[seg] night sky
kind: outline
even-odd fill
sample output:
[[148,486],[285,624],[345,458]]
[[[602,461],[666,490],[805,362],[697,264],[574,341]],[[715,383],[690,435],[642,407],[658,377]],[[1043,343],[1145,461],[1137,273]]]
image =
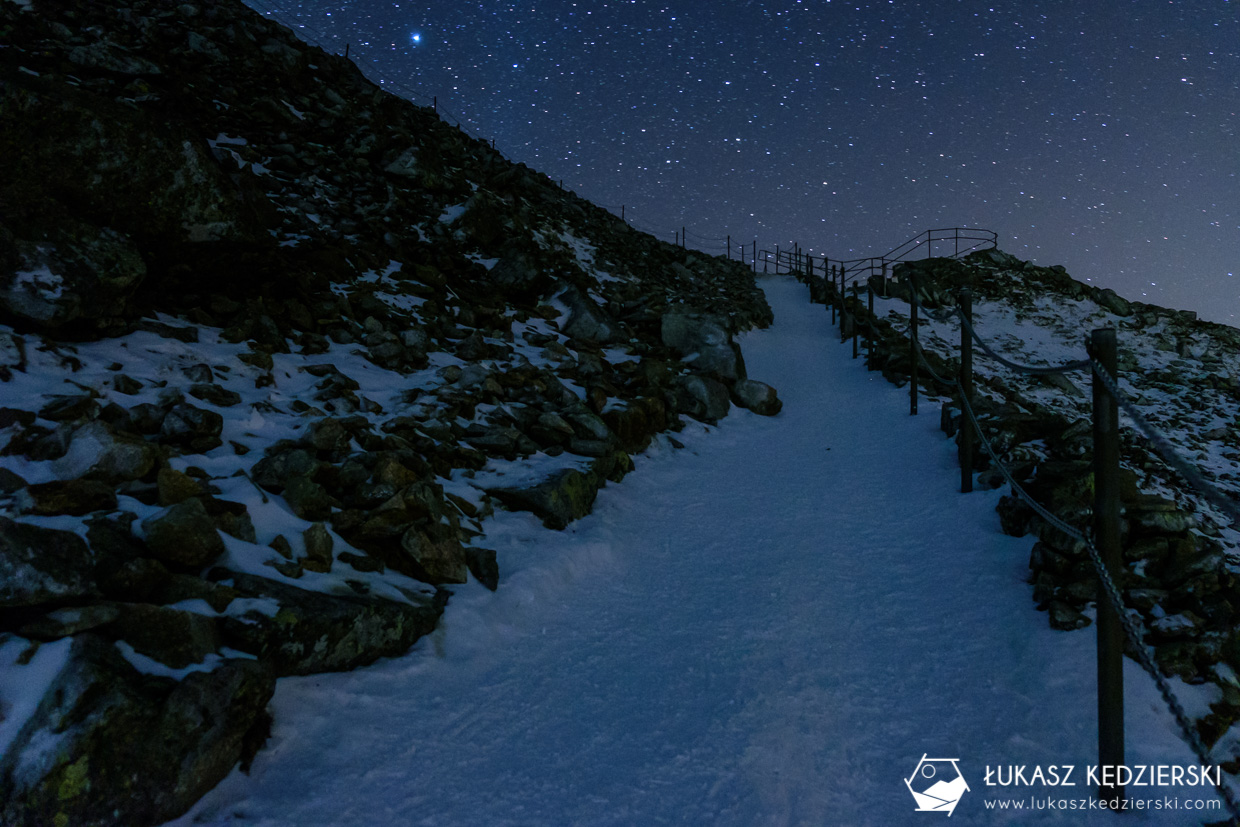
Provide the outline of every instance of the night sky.
[[668,239],[685,225],[690,245],[722,253],[724,239],[765,248],[797,242],[816,254],[840,259],[880,254],[929,227],[973,226],[996,230],[1003,249],[1143,301],[1197,311],[1203,318],[1240,325],[1240,1],[1216,0],[1028,0],[986,3],[969,0],[644,0],[404,1],[246,0],[310,41],[350,55],[372,79],[425,105],[435,95],[444,117],[585,197]]

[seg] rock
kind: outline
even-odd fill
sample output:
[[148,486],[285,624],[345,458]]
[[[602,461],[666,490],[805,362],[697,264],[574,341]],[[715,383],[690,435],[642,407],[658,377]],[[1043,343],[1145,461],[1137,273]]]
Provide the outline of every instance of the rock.
[[134,435],[118,432],[105,422],[93,421],[78,428],[72,433],[66,454],[55,462],[58,474],[69,478],[89,475],[110,483],[117,483],[146,477],[154,468],[159,458],[159,451],[157,447]]
[[115,605],[103,603],[78,607],[72,607],[54,610],[37,619],[23,625],[18,632],[20,636],[40,640],[53,640],[73,635],[112,623],[119,617],[120,611]]
[[448,583],[467,583],[468,566],[465,552],[456,536],[431,541],[426,533],[415,527],[409,527],[401,537],[399,554],[390,555],[386,561],[388,567],[424,582],[436,585]]
[[576,287],[569,284],[558,296],[559,300],[565,304],[568,310],[567,317],[561,324],[561,331],[572,338],[603,344],[623,340],[623,335],[619,327],[595,301]]
[[190,385],[189,394],[196,398],[221,407],[228,407],[238,404],[242,401],[240,394],[210,382],[203,382]]
[[27,487],[28,483],[22,477],[6,468],[0,468],[0,495],[6,495],[15,493],[21,489]]
[[40,418],[57,422],[73,421],[93,418],[98,415],[99,407],[93,395],[68,395],[53,397],[51,401],[40,409],[38,414]]
[[197,343],[199,339],[199,332],[197,328],[193,327],[171,325],[147,319],[138,322],[138,329],[153,333],[164,338],[169,338],[189,344]]
[[1191,638],[1204,625],[1204,621],[1192,612],[1187,610],[1176,614],[1157,618],[1148,624],[1151,640],[1156,643],[1165,642],[1169,640]]
[[33,412],[20,409],[5,407],[0,407],[0,429],[8,428],[14,425],[19,425],[23,427],[30,427],[34,422],[37,415]]
[[196,407],[188,403],[182,402],[173,406],[163,418],[160,429],[161,436],[169,442],[183,446],[194,453],[203,453],[221,445],[220,435],[222,431],[223,419],[220,414]]
[[337,559],[353,568],[355,571],[367,573],[368,572],[381,572],[385,571],[385,567],[382,561],[367,554],[358,554],[346,551],[338,554]]
[[575,469],[565,469],[538,483],[528,486],[499,487],[489,489],[485,491],[511,510],[531,511],[542,520],[545,526],[555,529],[563,529],[571,522],[590,513],[598,490],[598,479],[591,473],[583,473]]
[[203,503],[198,499],[190,499],[166,508],[142,521],[142,528],[151,554],[162,562],[183,566],[197,567],[208,564],[225,552],[225,545]]
[[1117,295],[1113,289],[1105,288],[1098,291],[1095,297],[1095,301],[1101,306],[1116,316],[1125,317],[1131,316],[1133,312],[1131,305],[1125,300]]
[[119,603],[114,605],[118,615],[116,620],[108,626],[107,632],[120,638],[132,646],[136,651],[173,668],[181,668],[203,661],[208,655],[217,652],[220,643],[215,617],[165,607],[138,603]]
[[[620,447],[629,452],[636,453],[646,449],[654,435],[668,428],[668,420],[666,406],[661,399],[650,397],[643,397],[631,401],[625,407],[614,407],[605,411],[602,415],[603,430],[601,437],[597,429],[593,430],[588,438],[599,439],[608,439],[612,434],[618,441]],[[581,425],[580,420],[573,418],[574,424]]]
[[82,479],[48,482],[29,486],[26,490],[31,499],[30,512],[38,516],[67,515],[80,516],[97,511],[109,511],[117,508],[117,500],[115,491],[112,486],[96,480]]
[[112,386],[115,391],[127,395],[135,395],[144,387],[143,383],[122,373],[118,373],[112,379]]
[[269,546],[287,560],[292,560],[294,556],[291,545],[287,539],[282,535],[276,535],[269,544]]
[[1034,516],[1033,512],[1025,502],[1016,496],[1006,495],[1001,497],[996,509],[999,515],[1001,529],[1004,534],[1015,537],[1022,537],[1029,533]]
[[1050,624],[1054,629],[1069,631],[1081,628],[1090,625],[1091,621],[1067,603],[1057,600],[1052,600],[1048,608]]
[[171,604],[189,600],[204,600],[216,613],[222,613],[240,594],[237,590],[224,584],[208,581],[196,576],[184,574],[169,574],[153,593],[149,601],[134,601],[156,604]]
[[21,242],[17,244],[17,259],[12,269],[0,269],[0,308],[27,322],[53,329],[84,321],[102,321],[121,310],[129,296],[146,275],[146,266],[140,254],[127,236],[110,228],[95,227],[65,217],[41,243]]
[[728,382],[746,378],[744,362],[740,349],[732,340],[722,320],[712,315],[674,311],[664,315],[662,319],[661,338],[663,343],[680,353],[695,371],[708,374]]
[[311,521],[323,520],[330,516],[332,508],[336,503],[323,486],[304,477],[293,477],[287,481],[282,495],[293,513],[303,519]]
[[529,259],[525,253],[514,248],[506,252],[495,266],[488,271],[488,279],[504,296],[512,300],[533,299],[541,296],[551,284],[551,277]]
[[25,371],[27,363],[24,339],[9,331],[0,331],[0,381],[10,381],[12,370]]
[[38,653],[28,669],[56,669],[48,693],[0,760],[0,824],[136,825],[161,823],[181,815],[196,800],[257,749],[270,723],[265,710],[274,688],[274,677],[259,663],[247,660],[226,660],[209,672],[194,672],[181,681],[140,675],[109,643],[90,633],[74,637],[58,668],[53,654]]
[[326,417],[313,423],[306,439],[307,443],[316,450],[331,453],[346,452],[350,450],[352,438],[339,419],[332,417]]
[[210,496],[202,496],[200,499],[217,529],[229,535],[250,543],[257,542],[256,533],[247,508],[243,503],[229,501]]
[[294,448],[272,453],[255,463],[251,471],[251,477],[257,485],[274,493],[280,494],[293,478],[311,478],[323,465],[310,451],[300,448]]
[[330,570],[333,562],[332,552],[334,543],[332,536],[323,522],[316,522],[302,533],[305,552],[305,558],[300,561],[304,569],[317,572],[326,572]]
[[349,670],[381,658],[402,655],[417,639],[433,630],[447,600],[447,594],[439,590],[432,596],[416,596],[410,604],[398,603],[382,598],[321,594],[252,575],[227,572],[233,586],[247,596],[274,598],[281,607],[273,618],[254,609],[239,617],[220,617],[225,644],[256,655],[281,675]]
[[748,379],[737,380],[733,386],[731,395],[732,401],[740,407],[745,408],[763,416],[775,416],[782,408],[782,401],[778,399],[775,389],[764,383]]
[[465,547],[466,560],[469,570],[474,576],[477,581],[490,590],[494,591],[498,588],[499,573],[495,551],[490,549],[474,547]]
[[730,397],[727,386],[707,376],[692,374],[682,378],[677,396],[678,408],[682,412],[706,422],[715,422],[725,417],[730,409]]
[[135,602],[147,601],[153,593],[165,585],[170,575],[163,564],[146,556],[150,551],[132,535],[131,526],[137,515],[125,512],[118,517],[95,517],[87,522],[87,540],[95,559],[95,575],[101,591],[108,599]]
[[156,481],[158,496],[158,501],[161,506],[168,506],[177,504],[189,499],[199,497],[206,493],[198,481],[187,475],[168,466],[160,467]]

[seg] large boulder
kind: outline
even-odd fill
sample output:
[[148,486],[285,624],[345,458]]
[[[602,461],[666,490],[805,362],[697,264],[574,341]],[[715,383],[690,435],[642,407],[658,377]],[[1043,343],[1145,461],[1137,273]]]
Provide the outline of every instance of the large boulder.
[[512,299],[533,299],[542,295],[552,284],[552,277],[526,252],[514,246],[504,251],[500,259],[488,272],[488,279],[495,288],[504,295]]
[[457,584],[467,582],[468,564],[465,551],[456,536],[431,538],[428,533],[415,526],[410,526],[401,536],[399,552],[386,556],[385,561],[392,569],[431,584]]
[[281,675],[348,670],[374,662],[377,658],[401,656],[417,640],[434,629],[447,601],[447,592],[437,591],[432,595],[410,594],[408,604],[372,596],[322,594],[248,574],[221,572],[241,594],[250,597],[273,599],[280,605],[274,615],[253,609],[238,617],[221,617],[219,623],[224,644],[255,655]]
[[136,436],[116,431],[105,422],[97,420],[82,425],[73,432],[66,454],[55,463],[60,476],[76,477],[88,474],[105,481],[115,483],[139,479],[150,474],[159,458],[159,451],[156,446]]
[[541,481],[528,485],[489,488],[487,492],[511,510],[530,511],[540,518],[548,528],[563,529],[570,523],[590,513],[601,481],[593,472],[584,472],[574,469],[564,469]]
[[72,602],[100,596],[92,575],[94,559],[86,543],[75,533],[26,524],[0,517],[0,609]]
[[779,413],[782,408],[782,401],[778,398],[776,390],[767,384],[751,379],[738,380],[733,386],[731,398],[734,403],[755,413],[766,416],[773,416]]
[[562,291],[558,298],[568,308],[567,317],[561,324],[561,331],[572,338],[599,343],[609,343],[623,339],[623,334],[619,326],[594,299],[574,286],[570,285]]
[[225,552],[225,546],[214,522],[200,499],[192,498],[166,508],[142,521],[146,542],[153,556],[163,562],[184,566],[197,567],[211,562]]
[[694,371],[708,374],[730,383],[747,377],[741,349],[732,339],[722,318],[713,315],[683,311],[672,311],[663,315],[661,326],[661,337],[663,344],[678,352]]
[[0,823],[60,825],[155,825],[176,817],[259,747],[270,721],[265,709],[275,686],[272,674],[256,660],[222,660],[210,671],[193,672],[180,681],[140,673],[108,642],[90,633],[45,647],[28,664],[9,667],[17,676],[29,669],[29,681],[47,683],[43,698],[0,759]]
[[725,417],[730,409],[730,397],[728,389],[725,385],[708,376],[690,374],[681,379],[676,395],[679,411],[706,422],[715,422]]

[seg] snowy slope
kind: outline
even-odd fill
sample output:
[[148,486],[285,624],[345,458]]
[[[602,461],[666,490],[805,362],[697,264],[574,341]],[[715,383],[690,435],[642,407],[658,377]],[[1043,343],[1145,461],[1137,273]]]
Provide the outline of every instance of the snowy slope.
[[[351,673],[281,679],[273,703],[274,735],[247,776],[235,772],[176,824],[264,825],[929,824],[942,815],[918,814],[904,782],[924,755],[957,759],[970,788],[952,816],[952,824],[1113,823],[1113,814],[1048,811],[1017,815],[986,809],[1001,798],[1089,798],[1089,787],[1021,789],[1010,795],[983,782],[986,766],[1094,764],[1093,634],[1053,632],[1030,602],[1026,563],[1033,540],[1003,536],[994,509],[998,491],[959,495],[954,447],[939,434],[937,410],[909,418],[905,393],[865,371],[792,280],[765,280],[777,324],[743,340],[749,370],[779,387],[785,411],[771,420],[738,411],[713,430],[693,424],[680,435],[683,451],[665,437],[637,460],[642,472],[600,492],[593,514],[554,534],[526,514],[499,514],[486,524],[486,543],[498,551],[505,587],[493,594],[474,584],[458,589],[440,629],[405,657]],[[1128,662],[1128,763],[1192,764],[1148,678]],[[1196,812],[1159,810],[1127,814],[1123,823],[1193,824]],[[1218,688],[1175,683],[1192,711],[1202,712]],[[1209,790],[1158,788],[1149,798],[1216,799]]]

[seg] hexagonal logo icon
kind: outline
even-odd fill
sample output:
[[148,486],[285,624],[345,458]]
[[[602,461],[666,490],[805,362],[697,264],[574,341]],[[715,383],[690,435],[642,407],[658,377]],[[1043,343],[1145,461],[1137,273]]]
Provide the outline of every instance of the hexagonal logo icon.
[[917,804],[916,812],[944,812],[950,817],[960,799],[969,788],[958,767],[959,758],[930,758],[925,753],[910,777],[904,780]]

